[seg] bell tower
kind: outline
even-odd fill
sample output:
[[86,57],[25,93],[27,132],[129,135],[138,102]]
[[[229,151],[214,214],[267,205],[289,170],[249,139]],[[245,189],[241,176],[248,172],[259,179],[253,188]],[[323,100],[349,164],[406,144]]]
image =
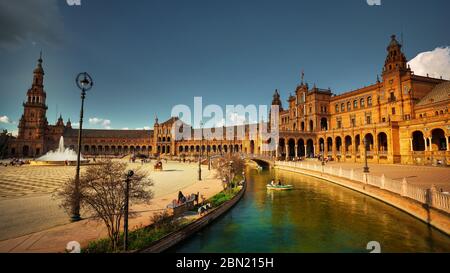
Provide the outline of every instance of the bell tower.
[[41,51],[37,66],[33,72],[33,81],[31,87],[27,93],[27,100],[23,104],[24,112],[20,120],[18,128],[19,130],[18,139],[22,140],[23,146],[21,150],[19,150],[24,157],[41,155],[44,151],[44,134],[48,124],[46,116],[46,112],[48,108],[46,105],[46,94],[43,83],[45,74],[42,65],[43,61]]
[[404,53],[402,51],[402,45],[397,40],[395,35],[391,35],[391,40],[387,48],[387,55],[383,69],[382,76],[383,80],[382,87],[379,92],[379,101],[381,105],[381,118],[387,121],[399,121],[404,120],[406,116],[411,114],[411,109],[405,109],[405,105],[410,105],[410,98],[409,93],[402,92],[405,88],[408,88],[403,80],[405,76],[412,73],[410,68],[407,65],[407,60]]
[[383,74],[389,73],[395,71],[406,71],[407,69],[407,60],[404,54],[401,49],[402,49],[402,45],[397,41],[396,36],[397,35],[392,35],[391,37],[391,41],[387,49],[388,54],[386,58],[384,67],[383,72]]

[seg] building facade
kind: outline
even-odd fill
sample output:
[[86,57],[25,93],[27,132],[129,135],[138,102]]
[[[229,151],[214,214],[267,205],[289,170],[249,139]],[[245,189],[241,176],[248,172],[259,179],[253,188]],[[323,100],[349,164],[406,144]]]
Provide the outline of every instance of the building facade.
[[[249,125],[232,128],[222,128],[225,136],[226,131],[232,129],[235,137],[218,139],[207,137],[195,138],[199,133],[191,129],[192,138],[176,140],[173,128],[178,119],[172,118],[160,124],[156,117],[153,130],[83,130],[82,153],[87,156],[97,156],[101,155],[116,156],[139,153],[151,156],[197,156],[201,154],[220,154],[236,152],[276,157],[289,160],[322,156],[345,162],[363,162],[367,153],[367,158],[370,162],[430,165],[450,165],[450,112],[450,81],[416,75],[407,65],[407,60],[402,50],[402,46],[393,35],[387,49],[387,55],[381,75],[374,84],[357,90],[336,95],[329,89],[311,88],[303,80],[297,87],[294,95],[289,96],[285,110],[278,89],[274,94],[272,104],[280,106],[279,121],[279,139],[275,140],[278,148],[274,151],[263,151],[263,141],[258,135],[250,137]],[[18,137],[10,141],[7,151],[12,157],[37,157],[57,148],[60,138],[64,137],[66,146],[77,149],[78,130],[72,128],[70,120],[65,124],[61,116],[55,125],[49,125],[46,116],[46,93],[44,89],[44,73],[41,56],[33,73],[33,81],[23,105],[24,113],[20,121]],[[236,133],[240,130],[246,133],[244,138],[238,138]]]

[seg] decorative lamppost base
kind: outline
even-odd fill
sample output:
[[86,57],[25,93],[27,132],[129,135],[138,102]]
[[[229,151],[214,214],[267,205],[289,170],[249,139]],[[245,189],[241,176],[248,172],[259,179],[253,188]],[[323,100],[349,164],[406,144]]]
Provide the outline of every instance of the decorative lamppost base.
[[72,215],[71,218],[71,222],[77,222],[82,220],[81,216],[79,215]]

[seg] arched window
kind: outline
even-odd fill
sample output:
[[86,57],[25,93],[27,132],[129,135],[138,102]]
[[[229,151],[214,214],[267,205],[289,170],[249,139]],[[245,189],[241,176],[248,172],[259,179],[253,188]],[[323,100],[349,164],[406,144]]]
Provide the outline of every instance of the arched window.
[[339,105],[337,104],[336,103],[335,108],[335,109],[338,114],[339,110]]
[[347,102],[347,110],[350,111],[351,111],[351,102]]
[[343,102],[341,105],[341,111],[344,112],[345,110],[345,105]]
[[353,108],[356,109],[358,108],[358,101],[356,100],[354,100],[353,104]]
[[372,106],[372,97],[368,97],[367,100],[367,104],[369,107]]
[[366,100],[362,99],[361,98],[360,103],[361,108],[365,107],[365,101]]

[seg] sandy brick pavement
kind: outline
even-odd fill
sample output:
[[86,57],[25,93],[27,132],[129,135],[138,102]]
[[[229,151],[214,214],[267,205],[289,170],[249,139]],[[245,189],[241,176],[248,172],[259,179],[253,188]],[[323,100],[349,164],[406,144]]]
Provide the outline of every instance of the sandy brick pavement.
[[[76,223],[70,223],[68,215],[58,206],[58,201],[53,199],[51,195],[66,178],[72,177],[74,167],[52,167],[40,170],[30,166],[18,168],[9,167],[0,169],[0,188],[3,188],[4,181],[14,181],[14,185],[1,190],[3,194],[0,198],[0,239],[0,252],[60,252],[64,250],[67,243],[71,241],[77,241],[84,246],[91,240],[107,236],[103,224],[92,220],[86,220]],[[177,197],[178,191],[182,190],[184,194],[199,193],[208,198],[223,190],[221,182],[213,177],[213,173],[202,167],[202,173],[204,178],[202,182],[197,181],[198,165],[169,162],[162,173],[152,171],[152,163],[141,167],[148,169],[149,173],[155,184],[153,189],[155,196],[149,205],[132,206],[132,210],[141,212],[138,217],[130,220],[130,227],[150,224],[150,217],[155,213],[165,208],[168,203]],[[130,164],[130,167],[136,167],[142,164]],[[25,187],[20,187],[23,180]],[[55,176],[59,180],[54,180]]]
[[[425,188],[430,188],[433,184],[439,190],[450,192],[450,168],[442,167],[423,166],[403,165],[372,164],[369,164],[370,172],[371,174],[379,176],[385,175],[386,177],[401,182],[405,177],[408,183]],[[350,170],[352,169],[362,171],[365,164],[359,163],[347,163],[329,162],[326,166],[341,167],[345,170]],[[318,161],[308,161],[307,164],[322,164]]]

